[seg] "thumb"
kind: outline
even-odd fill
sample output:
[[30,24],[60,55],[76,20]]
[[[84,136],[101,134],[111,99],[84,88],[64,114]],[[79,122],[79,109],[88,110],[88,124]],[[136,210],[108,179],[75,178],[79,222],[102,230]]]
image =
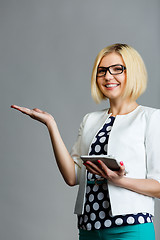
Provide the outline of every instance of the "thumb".
[[43,111],[37,108],[32,109],[36,112],[41,113],[45,113]]
[[125,167],[123,161],[120,162],[121,167],[120,165],[120,171],[119,169],[120,174],[124,174],[125,170]]

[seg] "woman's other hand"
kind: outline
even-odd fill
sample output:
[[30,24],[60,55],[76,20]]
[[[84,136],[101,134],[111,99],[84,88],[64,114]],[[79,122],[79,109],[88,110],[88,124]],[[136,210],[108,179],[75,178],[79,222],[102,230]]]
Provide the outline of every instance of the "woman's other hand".
[[47,127],[49,123],[54,121],[54,120],[53,116],[48,113],[41,110],[37,108],[31,109],[27,109],[29,108],[22,107],[15,105],[11,105],[11,108],[13,108],[23,113],[24,114],[25,114],[38,121],[46,125]]
[[120,165],[120,170],[118,171],[113,171],[106,166],[101,160],[98,160],[98,162],[100,166],[98,166],[90,161],[87,161],[85,165],[87,170],[92,173],[100,176],[107,179],[109,181],[116,185],[118,185],[119,180],[123,177],[125,176],[125,167],[123,163],[124,162],[120,162],[121,166]]

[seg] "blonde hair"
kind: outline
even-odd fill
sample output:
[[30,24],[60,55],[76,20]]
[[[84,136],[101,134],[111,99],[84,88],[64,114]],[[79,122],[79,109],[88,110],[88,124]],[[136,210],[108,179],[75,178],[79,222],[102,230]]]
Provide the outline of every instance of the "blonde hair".
[[110,53],[115,52],[119,54],[122,58],[125,64],[126,70],[126,85],[123,94],[123,99],[128,98],[131,100],[135,100],[146,90],[147,82],[147,73],[145,65],[140,55],[135,49],[130,46],[126,44],[121,44],[117,43],[104,48],[100,51],[95,60],[92,72],[91,81],[91,94],[96,103],[100,103],[103,99],[106,99],[106,96],[103,95],[99,88],[97,84],[97,69],[103,57]]

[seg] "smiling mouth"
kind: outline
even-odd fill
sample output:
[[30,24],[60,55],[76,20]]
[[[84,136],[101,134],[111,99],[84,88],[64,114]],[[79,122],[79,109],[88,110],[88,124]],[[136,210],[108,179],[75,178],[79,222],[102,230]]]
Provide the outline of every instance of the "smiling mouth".
[[106,84],[105,87],[110,88],[118,86],[120,84]]

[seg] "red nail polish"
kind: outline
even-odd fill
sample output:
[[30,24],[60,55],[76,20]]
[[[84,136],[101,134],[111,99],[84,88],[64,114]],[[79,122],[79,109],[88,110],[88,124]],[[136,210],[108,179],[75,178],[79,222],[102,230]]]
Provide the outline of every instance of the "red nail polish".
[[102,163],[100,162],[102,161],[98,160],[97,159],[98,163]]
[[124,165],[123,161],[121,161],[120,164],[122,167]]

